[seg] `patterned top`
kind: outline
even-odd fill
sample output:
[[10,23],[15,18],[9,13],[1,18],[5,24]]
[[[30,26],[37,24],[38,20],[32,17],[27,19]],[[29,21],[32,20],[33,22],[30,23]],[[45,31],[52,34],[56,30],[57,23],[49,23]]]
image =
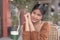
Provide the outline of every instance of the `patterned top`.
[[[31,31],[25,31],[25,25],[24,23],[22,30],[23,28],[22,35],[23,40],[48,40],[49,33],[50,29],[50,24],[48,22],[44,22],[44,24],[42,26],[40,31],[39,32],[35,31],[29,32]],[[40,25],[39,24],[39,26],[40,26]]]

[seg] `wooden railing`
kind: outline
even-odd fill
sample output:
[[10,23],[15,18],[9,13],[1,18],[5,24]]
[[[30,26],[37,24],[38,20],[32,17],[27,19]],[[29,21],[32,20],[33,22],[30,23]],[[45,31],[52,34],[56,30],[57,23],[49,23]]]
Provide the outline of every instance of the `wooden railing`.
[[50,28],[49,39],[50,40],[58,40],[58,32],[56,28],[56,26],[51,26]]

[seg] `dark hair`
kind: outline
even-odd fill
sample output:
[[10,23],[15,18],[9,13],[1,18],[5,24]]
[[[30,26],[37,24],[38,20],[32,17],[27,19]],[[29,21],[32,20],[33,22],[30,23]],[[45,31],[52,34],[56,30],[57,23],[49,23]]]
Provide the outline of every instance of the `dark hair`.
[[35,10],[35,9],[39,9],[41,12],[43,16],[46,12],[48,8],[48,5],[42,4],[36,4],[33,8],[31,12]]

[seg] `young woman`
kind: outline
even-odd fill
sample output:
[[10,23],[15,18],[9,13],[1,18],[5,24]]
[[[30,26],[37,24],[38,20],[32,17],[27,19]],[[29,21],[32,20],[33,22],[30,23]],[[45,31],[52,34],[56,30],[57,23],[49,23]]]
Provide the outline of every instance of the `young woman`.
[[49,32],[50,28],[50,24],[46,21],[42,21],[43,18],[45,13],[47,10],[46,5],[44,5],[36,4],[32,10],[32,12],[30,13],[28,13],[24,15],[25,19],[25,22],[22,27],[23,31],[22,32],[22,36],[23,40],[48,40]]

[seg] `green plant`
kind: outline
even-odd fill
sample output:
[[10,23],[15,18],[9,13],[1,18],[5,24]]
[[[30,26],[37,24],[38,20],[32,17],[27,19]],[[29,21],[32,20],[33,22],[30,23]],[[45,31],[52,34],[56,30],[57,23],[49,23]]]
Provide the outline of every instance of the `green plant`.
[[13,22],[12,23],[13,25],[17,25],[18,23],[18,17],[16,16],[11,17],[13,18]]
[[27,7],[28,11],[31,11],[32,8],[36,2],[35,0],[14,0],[13,2],[14,6],[15,4],[19,9],[26,8],[26,4],[28,7],[28,9]]

